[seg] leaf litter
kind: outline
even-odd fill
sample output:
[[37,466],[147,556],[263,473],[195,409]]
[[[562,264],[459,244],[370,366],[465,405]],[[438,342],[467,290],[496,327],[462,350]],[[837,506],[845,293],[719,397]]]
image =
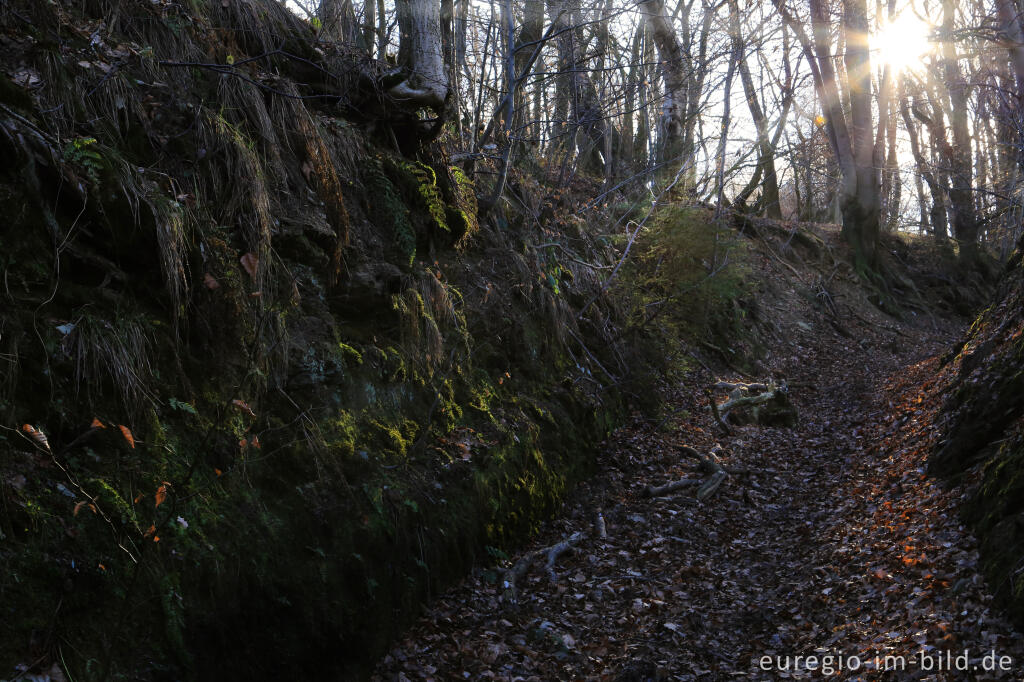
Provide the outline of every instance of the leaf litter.
[[[481,568],[439,598],[378,664],[373,680],[592,680],[596,681],[776,679],[954,680],[1023,678],[1024,640],[1000,614],[978,570],[977,542],[958,518],[965,491],[925,475],[925,462],[941,433],[940,404],[948,381],[937,360],[957,331],[948,327],[857,325],[859,344],[821,325],[813,338],[794,328],[787,354],[774,360],[772,370],[786,376],[801,419],[795,428],[739,426],[720,436],[700,389],[722,379],[704,371],[690,377],[691,385],[671,390],[670,408],[686,416],[666,432],[638,415],[604,444],[600,473],[573,493],[562,511],[529,546],[497,567]],[[698,503],[690,486],[661,497],[645,497],[648,488],[695,476],[696,462],[683,455],[682,444],[706,453],[719,444],[722,463],[733,472],[712,499]],[[585,535],[571,550],[558,555],[554,574],[539,561],[519,579],[515,601],[508,599],[499,577],[533,553],[544,552],[576,534]],[[996,660],[996,671],[982,668]]]

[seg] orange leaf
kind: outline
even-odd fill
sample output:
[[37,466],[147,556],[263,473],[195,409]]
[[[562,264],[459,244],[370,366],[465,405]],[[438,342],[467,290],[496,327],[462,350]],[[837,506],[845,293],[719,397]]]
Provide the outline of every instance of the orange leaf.
[[205,286],[210,290],[215,290],[220,288],[220,283],[208,272],[204,274],[203,281]]
[[49,451],[50,450],[50,446],[44,433],[29,424],[24,424],[21,429],[26,432],[32,440],[42,447]]
[[217,477],[219,477],[221,476],[223,472],[219,469],[218,468],[214,468],[214,471]]
[[99,419],[94,417],[90,426],[90,428],[98,428],[105,429],[106,427]]
[[151,525],[144,534],[144,537],[148,538],[151,535],[155,533],[156,529],[155,524],[151,524]]
[[125,439],[133,450],[135,447],[135,441],[131,431],[126,426],[122,425],[117,425]]
[[244,412],[246,412],[253,417],[257,416],[255,414],[249,405],[243,401],[239,399],[233,399],[232,404]]
[[133,503],[133,504],[137,504],[142,498],[143,500],[144,495],[145,494],[141,493],[134,498]]
[[257,435],[253,435],[250,442],[251,445],[256,448],[259,449],[261,448],[260,442]]
[[74,507],[73,512],[73,516],[77,516],[80,510],[86,503],[86,501],[82,500],[84,501],[79,501]]
[[167,490],[166,485],[160,485],[155,494],[155,507],[159,507],[166,499],[167,494]]
[[155,535],[154,534],[153,541],[155,543],[160,541],[160,537]]
[[242,449],[246,448],[248,444],[247,440],[243,438],[243,439],[239,440],[239,445]]
[[102,571],[106,571],[107,570],[104,564],[100,563],[99,562],[98,566]]
[[256,278],[259,261],[258,257],[254,253],[248,252],[242,256],[240,260],[241,264],[248,274],[254,279]]

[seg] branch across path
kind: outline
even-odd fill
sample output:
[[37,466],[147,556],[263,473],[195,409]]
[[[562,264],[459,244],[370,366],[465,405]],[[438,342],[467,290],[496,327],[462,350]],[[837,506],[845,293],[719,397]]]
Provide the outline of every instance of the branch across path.
[[[957,518],[963,491],[925,476],[924,462],[940,432],[936,423],[944,379],[936,359],[956,335],[903,326],[896,344],[877,326],[854,327],[858,344],[822,324],[818,333],[805,336],[774,369],[786,372],[801,420],[796,428],[731,427],[728,434],[716,427],[703,389],[726,377],[705,376],[675,396],[676,408],[691,416],[666,432],[641,421],[621,430],[607,443],[602,472],[578,491],[535,543],[503,566],[482,569],[436,601],[421,620],[379,665],[374,680],[579,680],[886,679],[1021,679],[1024,668],[1024,638],[1001,618],[977,569],[976,543]],[[681,444],[701,454],[714,453],[715,494],[698,501],[696,493],[709,476],[708,462],[690,456]],[[513,571],[517,598],[508,599],[501,583]],[[595,532],[595,514],[600,515],[603,534]]]

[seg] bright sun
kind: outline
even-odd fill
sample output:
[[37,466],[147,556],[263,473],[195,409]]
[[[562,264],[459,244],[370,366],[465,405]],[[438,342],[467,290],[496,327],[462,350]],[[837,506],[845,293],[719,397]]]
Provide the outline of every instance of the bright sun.
[[878,32],[871,36],[871,45],[878,59],[891,66],[897,71],[915,68],[920,62],[921,57],[930,49],[929,36],[930,26],[910,12],[904,12],[893,21],[887,24]]

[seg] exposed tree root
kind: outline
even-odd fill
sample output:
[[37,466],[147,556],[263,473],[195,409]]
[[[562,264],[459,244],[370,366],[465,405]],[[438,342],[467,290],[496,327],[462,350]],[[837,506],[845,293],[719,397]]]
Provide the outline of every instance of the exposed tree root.
[[557,581],[557,574],[554,569],[555,564],[560,556],[571,549],[586,536],[583,532],[577,531],[567,538],[551,546],[533,551],[525,555],[506,572],[503,581],[504,599],[507,603],[514,604],[518,603],[518,591],[515,583],[526,574],[534,563],[542,556],[546,556],[545,568],[551,581]]
[[644,497],[659,497],[664,496],[681,489],[690,487],[700,485],[702,481],[698,479],[682,479],[659,486],[648,485],[644,491]]
[[734,424],[756,423],[762,425],[794,426],[797,419],[797,414],[788,397],[788,388],[785,384],[777,385],[773,382],[744,384],[719,381],[713,388],[729,390],[729,399],[719,405],[712,400],[710,408],[716,422],[727,425],[730,421]]
[[[699,464],[699,470],[709,475],[705,479],[685,478],[659,486],[647,486],[644,492],[644,497],[661,497],[681,489],[697,486],[696,499],[702,502],[714,495],[728,476],[733,472],[722,464],[718,454],[721,450],[720,446],[715,446],[706,456],[690,446],[680,445],[679,450],[684,454],[698,460]],[[747,470],[736,470],[736,473],[752,473]]]

